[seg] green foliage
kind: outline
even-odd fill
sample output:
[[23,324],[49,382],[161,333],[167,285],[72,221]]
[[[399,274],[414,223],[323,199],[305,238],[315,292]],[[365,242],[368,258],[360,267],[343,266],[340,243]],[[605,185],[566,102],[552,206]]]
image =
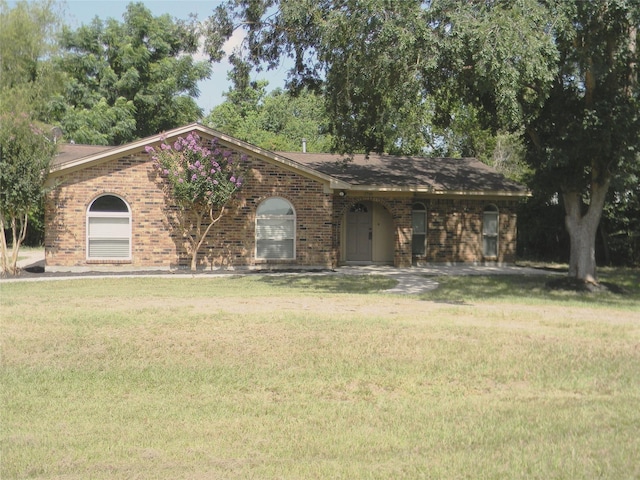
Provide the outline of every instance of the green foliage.
[[[608,185],[619,177],[637,173],[637,153],[640,149],[640,111],[638,85],[638,32],[640,4],[623,0],[597,1],[570,0],[501,2],[461,2],[457,0],[402,2],[371,0],[343,2],[287,2],[268,0],[232,0],[212,17],[226,27],[210,38],[219,44],[234,23],[247,29],[246,53],[253,65],[273,67],[284,57],[294,58],[289,87],[323,84],[334,148],[341,151],[440,152],[447,154],[473,155],[499,167],[513,178],[531,178],[542,199],[563,192],[572,242],[572,261],[584,268],[586,276],[596,276],[590,253]],[[528,168],[522,161],[525,146]]]
[[[15,273],[18,252],[20,245],[25,238],[29,215],[40,205],[44,192],[44,184],[50,163],[56,151],[56,146],[31,120],[26,114],[8,115],[0,115],[0,204],[1,258],[0,271]],[[5,235],[5,228],[10,228],[12,233],[12,251],[10,255]]]
[[28,2],[23,0],[16,2],[10,9],[6,0],[0,0],[0,112],[29,111],[36,118],[44,120],[44,106],[50,96],[60,90],[61,76],[54,67],[52,59],[57,55],[58,50],[55,38],[61,23],[61,15],[53,1],[45,0]]
[[241,23],[247,30],[246,50],[249,63],[276,67],[282,57],[294,57],[294,66],[290,72],[288,89],[295,92],[308,88],[316,90],[323,84],[333,149],[344,151],[399,149],[405,151],[417,151],[424,143],[420,134],[424,118],[419,69],[423,61],[429,62],[431,56],[424,13],[419,2],[403,2],[391,6],[384,0],[351,3],[302,1],[294,2],[277,2],[254,0],[249,2],[231,1],[224,10],[219,8],[209,22],[210,30],[216,33],[209,37],[212,52],[218,51],[222,41],[230,35],[229,25]]
[[50,102],[49,111],[53,119],[60,122],[67,137],[81,143],[120,144],[194,121],[203,114],[192,98],[198,95],[197,82],[210,76],[209,63],[194,61],[192,55],[197,52],[198,38],[196,22],[173,21],[169,15],[154,17],[142,3],[130,3],[127,8],[122,24],[111,18],[104,22],[97,18],[73,32],[67,28],[62,31],[61,41],[64,52],[57,66],[68,76],[64,93]]
[[155,166],[159,173],[169,184],[173,198],[181,205],[189,206],[203,204],[208,207],[225,205],[242,185],[243,181],[240,175],[243,170],[242,165],[246,160],[246,156],[236,157],[232,151],[219,148],[216,140],[212,141],[210,146],[203,146],[199,136],[194,131],[185,138],[180,137],[172,146],[163,142],[157,150],[152,147],[146,147],[147,153],[151,154]]
[[255,82],[247,87],[248,92],[241,96],[236,88],[228,92],[226,101],[214,108],[205,121],[211,127],[266,149],[276,151],[300,151],[302,139],[306,140],[308,152],[329,152],[331,148],[331,137],[327,132],[327,120],[322,97],[306,88],[295,94],[277,89],[266,95],[266,82]]
[[603,184],[614,176],[627,174],[637,161],[637,153],[640,149],[640,111],[637,75],[637,53],[634,46],[638,39],[637,25],[640,14],[640,6],[621,1],[601,2],[557,2],[554,10],[556,47],[560,56],[554,81],[542,110],[528,125],[529,159],[537,173],[537,184],[553,192],[580,192],[588,199],[594,183]]
[[178,206],[176,225],[186,242],[188,251],[191,256],[191,269],[196,270],[198,252],[213,225],[221,219],[228,204],[243,184],[244,164],[248,158],[244,155],[239,155],[218,145],[217,139],[207,142],[202,140],[196,132],[192,132],[186,138],[180,137],[171,145],[164,142],[157,148],[146,146],[146,152],[150,154],[159,175],[163,180],[162,185],[166,190],[170,200]]

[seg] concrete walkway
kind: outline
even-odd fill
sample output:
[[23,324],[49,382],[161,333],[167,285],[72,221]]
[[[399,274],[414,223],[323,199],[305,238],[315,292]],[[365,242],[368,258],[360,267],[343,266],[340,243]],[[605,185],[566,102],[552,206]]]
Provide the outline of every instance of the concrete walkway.
[[[512,266],[450,265],[437,265],[421,267],[397,268],[390,266],[343,266],[330,271],[307,272],[301,271],[300,275],[384,275],[395,279],[399,283],[393,288],[384,292],[394,294],[417,294],[436,289],[439,285],[435,278],[439,276],[494,275],[549,275],[550,271],[525,267]],[[69,273],[57,275],[43,275],[31,273],[22,277],[6,278],[0,278],[0,282],[43,281],[84,278],[113,278],[115,274],[105,274],[98,272],[88,272],[86,273]],[[44,252],[40,250],[26,250],[19,253],[22,259],[18,261],[18,267],[22,269],[33,269],[44,268]],[[187,271],[170,273],[164,272],[153,272],[125,273],[116,276],[125,277],[139,277],[174,278],[178,277],[189,278],[198,275]],[[243,275],[242,271],[226,271],[221,273],[203,273],[203,275]],[[261,273],[265,275],[282,275],[285,273]]]

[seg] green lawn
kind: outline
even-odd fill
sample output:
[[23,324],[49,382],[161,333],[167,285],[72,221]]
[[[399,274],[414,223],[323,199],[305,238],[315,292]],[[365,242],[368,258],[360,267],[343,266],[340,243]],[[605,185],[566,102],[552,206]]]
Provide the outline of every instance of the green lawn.
[[637,270],[610,270],[608,280],[626,287],[625,295],[551,292],[543,288],[547,277],[441,277],[439,290],[411,297],[377,293],[393,285],[389,278],[288,275],[182,279],[146,278],[0,284],[2,357],[1,456],[0,478],[84,479],[335,478],[640,478],[640,284]]

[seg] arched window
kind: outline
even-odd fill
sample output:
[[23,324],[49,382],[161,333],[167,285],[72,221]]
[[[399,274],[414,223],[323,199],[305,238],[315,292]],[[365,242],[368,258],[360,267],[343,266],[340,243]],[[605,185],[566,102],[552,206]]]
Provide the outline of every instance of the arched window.
[[129,260],[131,256],[131,215],[129,207],[125,201],[115,195],[104,195],[95,199],[91,204],[87,212],[87,260]]
[[412,254],[415,256],[424,256],[426,253],[426,240],[427,232],[426,209],[422,203],[414,203],[412,207],[412,227],[413,231],[412,236]]
[[488,257],[497,258],[498,252],[499,215],[498,208],[494,205],[489,205],[484,209],[483,218],[483,256]]
[[295,259],[295,227],[296,223],[295,212],[292,205],[285,199],[278,197],[272,197],[264,201],[258,206],[256,214],[256,258],[261,259]]

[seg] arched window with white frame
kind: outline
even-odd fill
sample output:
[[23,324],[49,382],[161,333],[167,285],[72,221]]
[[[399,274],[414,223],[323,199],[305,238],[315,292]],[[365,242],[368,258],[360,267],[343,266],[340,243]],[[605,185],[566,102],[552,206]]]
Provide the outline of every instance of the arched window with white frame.
[[499,219],[499,213],[498,208],[494,205],[489,205],[484,209],[483,216],[483,228],[482,232],[483,236],[483,253],[484,257],[493,258],[497,258],[498,256]]
[[276,259],[280,260],[289,259],[295,259],[295,241],[296,219],[295,211],[290,202],[283,198],[279,197],[272,197],[265,200],[258,206],[256,214],[256,258],[265,260]]
[[86,255],[88,260],[103,260],[107,261],[120,260],[131,260],[131,212],[127,203],[118,196],[107,194],[98,197],[92,202],[87,211],[87,246]]

